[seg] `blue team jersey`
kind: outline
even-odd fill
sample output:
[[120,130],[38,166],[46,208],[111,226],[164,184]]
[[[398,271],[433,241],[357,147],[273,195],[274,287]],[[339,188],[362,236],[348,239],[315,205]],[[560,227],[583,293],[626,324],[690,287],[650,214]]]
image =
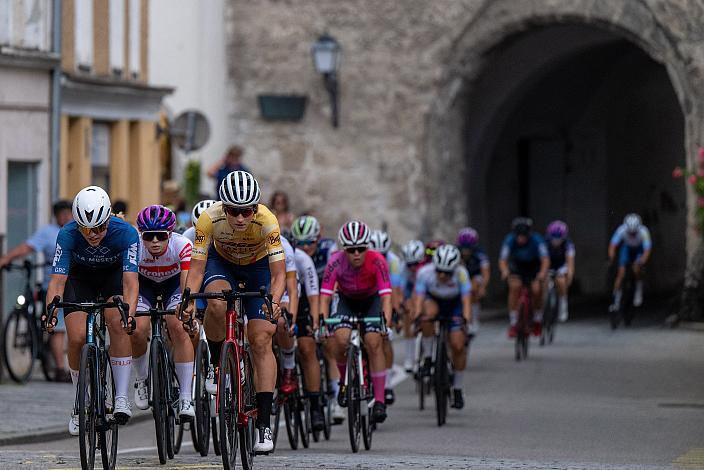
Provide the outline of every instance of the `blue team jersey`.
[[56,241],[56,248],[53,263],[53,274],[68,275],[71,265],[76,264],[93,268],[104,268],[113,266],[121,263],[123,272],[138,272],[138,254],[139,238],[136,229],[120,218],[111,215],[107,233],[99,245],[95,247],[90,246],[79,230],[78,224],[74,221],[64,225],[60,231]]
[[516,234],[510,233],[504,240],[501,250],[500,257],[501,260],[509,260],[520,263],[529,263],[537,261],[548,256],[548,250],[544,239],[538,233],[532,233],[529,237],[527,243],[523,245],[519,245],[516,240]]
[[489,259],[485,251],[480,247],[478,246],[473,249],[470,257],[464,264],[470,276],[473,277],[481,274],[481,269],[490,265]]
[[403,288],[405,283],[403,273],[403,264],[400,259],[397,255],[390,251],[385,255],[388,264],[391,284],[392,288]]

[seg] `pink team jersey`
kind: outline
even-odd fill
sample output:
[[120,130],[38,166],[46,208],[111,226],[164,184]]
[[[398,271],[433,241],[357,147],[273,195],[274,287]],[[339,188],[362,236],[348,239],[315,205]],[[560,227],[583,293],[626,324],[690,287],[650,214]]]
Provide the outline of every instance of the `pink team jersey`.
[[323,277],[320,294],[329,296],[333,295],[336,283],[341,294],[352,299],[362,299],[371,297],[378,293],[381,296],[392,294],[388,264],[384,256],[377,251],[367,250],[363,265],[356,269],[350,264],[344,251],[340,251],[333,253],[328,261]]

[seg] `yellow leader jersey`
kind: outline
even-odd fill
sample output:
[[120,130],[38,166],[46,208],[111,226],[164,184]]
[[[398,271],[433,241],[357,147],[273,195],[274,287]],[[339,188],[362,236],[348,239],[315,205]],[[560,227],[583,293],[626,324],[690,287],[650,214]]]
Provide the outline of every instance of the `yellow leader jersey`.
[[231,263],[239,265],[249,265],[267,256],[270,262],[284,260],[284,253],[280,237],[280,231],[277,219],[266,206],[259,204],[257,212],[245,231],[234,231],[227,221],[222,202],[217,202],[201,214],[196,224],[192,259],[206,260],[211,241],[219,254]]

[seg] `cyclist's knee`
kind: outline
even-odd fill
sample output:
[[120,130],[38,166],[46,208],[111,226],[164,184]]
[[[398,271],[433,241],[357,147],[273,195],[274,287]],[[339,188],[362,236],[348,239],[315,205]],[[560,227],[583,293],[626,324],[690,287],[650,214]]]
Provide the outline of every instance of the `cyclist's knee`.
[[367,333],[364,338],[365,346],[370,354],[378,352],[382,352],[383,342],[380,333]]
[[425,313],[428,317],[433,318],[438,314],[438,310],[439,310],[438,304],[434,301],[430,299],[426,299],[423,303]]

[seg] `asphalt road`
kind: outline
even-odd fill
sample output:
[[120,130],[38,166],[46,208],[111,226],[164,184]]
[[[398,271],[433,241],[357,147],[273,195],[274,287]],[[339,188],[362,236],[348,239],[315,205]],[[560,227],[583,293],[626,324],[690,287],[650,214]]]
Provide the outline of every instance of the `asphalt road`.
[[[283,433],[276,455],[257,457],[255,464],[260,468],[430,468],[523,469],[704,468],[704,333],[667,329],[651,324],[610,332],[605,320],[575,320],[561,326],[554,345],[542,349],[532,342],[528,362],[515,363],[512,344],[505,337],[504,323],[495,322],[484,324],[470,354],[470,370],[465,379],[467,407],[462,411],[451,410],[446,427],[437,428],[432,405],[423,412],[418,410],[413,380],[406,380],[397,385],[397,402],[389,409],[389,419],[375,432],[372,450],[351,454],[345,425],[334,427],[331,441],[311,445],[309,450],[290,451]],[[206,458],[198,457],[188,444],[172,463],[162,467],[158,464],[151,420],[121,428],[118,464],[121,468],[220,468],[220,460],[212,454]],[[79,468],[77,439],[66,439],[60,441],[0,447],[0,468]]]

